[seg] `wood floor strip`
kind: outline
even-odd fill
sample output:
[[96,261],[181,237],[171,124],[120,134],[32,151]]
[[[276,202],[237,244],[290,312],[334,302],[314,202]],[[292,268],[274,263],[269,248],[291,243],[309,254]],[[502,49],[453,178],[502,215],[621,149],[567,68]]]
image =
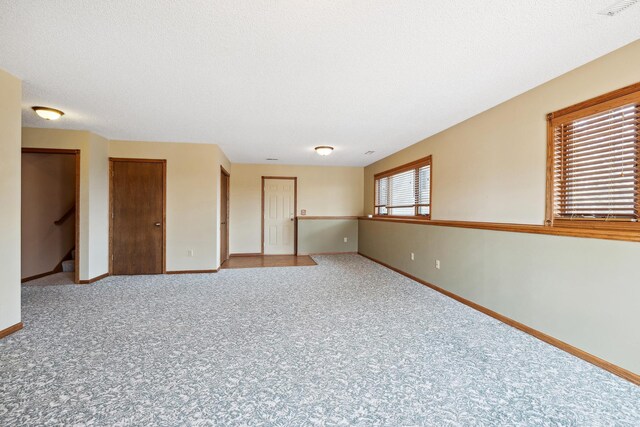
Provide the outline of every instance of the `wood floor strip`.
[[264,255],[260,256],[233,257],[229,259],[222,264],[221,269],[244,268],[279,267],[306,266],[312,266],[316,265],[315,261],[309,256],[283,255]]
[[231,256],[229,257],[251,257],[260,256],[263,254],[259,253],[234,253],[229,255]]

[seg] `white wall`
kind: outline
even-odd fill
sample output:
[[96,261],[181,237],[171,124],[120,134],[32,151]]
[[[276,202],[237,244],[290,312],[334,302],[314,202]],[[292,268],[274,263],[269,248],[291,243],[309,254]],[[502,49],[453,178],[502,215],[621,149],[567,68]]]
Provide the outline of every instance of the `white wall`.
[[0,224],[0,331],[17,324],[21,322],[20,247],[20,223],[21,187],[20,189],[21,165],[20,128],[21,124],[21,84],[20,80],[0,69]]
[[[219,208],[220,168],[222,164],[228,171],[229,167],[228,161],[217,145],[156,142],[122,141],[109,141],[109,157],[163,159],[167,160],[166,216],[167,250],[167,271],[196,270],[211,270],[219,267]],[[194,257],[187,256],[189,249],[194,251]]]
[[230,253],[261,253],[261,176],[297,177],[297,216],[303,208],[308,216],[354,216],[361,215],[363,211],[363,167],[327,167],[253,164],[232,164],[230,186]]

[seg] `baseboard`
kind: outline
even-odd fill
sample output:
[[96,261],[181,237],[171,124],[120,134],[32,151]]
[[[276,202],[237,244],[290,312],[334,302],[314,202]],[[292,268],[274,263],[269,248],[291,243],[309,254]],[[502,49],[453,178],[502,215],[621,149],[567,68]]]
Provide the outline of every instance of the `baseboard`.
[[261,256],[264,254],[260,253],[234,253],[236,254],[231,254],[228,256],[233,257],[246,257],[257,256]]
[[167,270],[165,274],[205,274],[216,273],[220,270],[218,269],[212,269],[210,270],[186,270],[168,271]]
[[23,328],[23,324],[24,323],[20,322],[16,324],[2,330],[0,330],[0,339],[1,339],[9,335],[22,329]]
[[432,289],[440,293],[494,318],[510,326],[520,330],[530,335],[594,365],[635,384],[640,386],[640,375],[618,366],[558,339],[530,327],[469,300],[423,280],[383,262],[358,252],[362,256]]
[[44,277],[57,273],[56,269],[51,271],[24,278],[21,279],[21,283],[25,283],[26,282]]
[[110,274],[108,273],[106,273],[99,276],[86,280],[81,280],[80,279],[79,284],[90,284],[105,278],[109,276]]

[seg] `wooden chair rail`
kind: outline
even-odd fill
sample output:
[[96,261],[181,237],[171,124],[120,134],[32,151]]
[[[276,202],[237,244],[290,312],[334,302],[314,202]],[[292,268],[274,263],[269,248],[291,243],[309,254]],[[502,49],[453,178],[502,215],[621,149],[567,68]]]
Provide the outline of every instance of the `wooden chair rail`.
[[509,232],[513,232],[587,238],[640,242],[640,228],[634,230],[632,229],[612,228],[610,229],[597,227],[589,228],[584,225],[580,227],[573,226],[553,226],[503,223],[476,222],[464,221],[438,220],[416,219],[407,216],[407,219],[395,218],[382,218],[378,216],[370,217],[359,217],[360,220],[415,224],[431,226],[439,226],[478,229]]

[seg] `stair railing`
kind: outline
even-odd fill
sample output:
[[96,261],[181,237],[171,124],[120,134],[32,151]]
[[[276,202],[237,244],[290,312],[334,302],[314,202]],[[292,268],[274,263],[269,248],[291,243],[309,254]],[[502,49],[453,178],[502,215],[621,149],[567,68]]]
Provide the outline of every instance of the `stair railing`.
[[68,218],[72,216],[73,212],[74,213],[76,208],[74,204],[69,210],[64,213],[58,220],[54,221],[54,224],[60,226],[58,225],[62,225]]

